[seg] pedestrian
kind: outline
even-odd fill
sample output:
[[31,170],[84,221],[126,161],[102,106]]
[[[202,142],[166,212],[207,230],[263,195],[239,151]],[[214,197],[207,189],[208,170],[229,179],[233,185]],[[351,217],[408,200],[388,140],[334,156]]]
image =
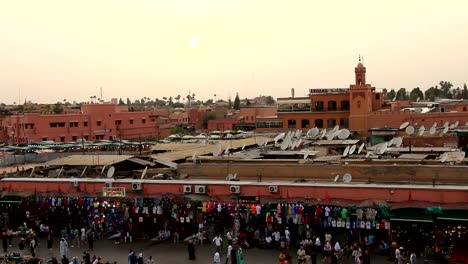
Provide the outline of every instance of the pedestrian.
[[98,264],[99,261],[97,257],[95,256],[97,255],[93,255],[92,262],[92,264]]
[[194,243],[192,239],[191,238],[188,242],[188,246],[189,260],[194,260],[196,259],[195,252],[195,248]]
[[85,251],[84,253],[83,251],[83,258],[84,264],[91,264],[90,254],[89,253]]
[[70,262],[68,258],[64,255],[63,255],[61,263],[64,264],[69,264]]
[[216,251],[213,258],[213,263],[216,264],[220,264],[221,261],[219,252],[217,251]]
[[60,243],[60,255],[63,256],[68,256],[68,243],[65,239],[65,238],[62,237]]
[[88,246],[89,250],[92,250],[93,248],[94,239],[93,232],[90,230],[89,229],[87,236]]
[[362,258],[362,264],[370,264],[370,255],[368,250],[365,250],[363,255]]
[[149,256],[147,260],[146,259],[146,264],[155,264],[154,259],[153,260],[152,256]]
[[13,230],[10,228],[8,228],[7,232],[8,240],[8,244],[11,248],[12,246]]
[[227,234],[226,232],[226,236],[228,241],[228,245],[232,245],[233,235],[231,230],[228,230]]
[[81,231],[80,239],[81,237],[81,243],[83,243],[83,245],[86,241],[87,236],[86,235],[86,231],[85,227],[82,227],[80,233]]
[[8,247],[8,236],[6,232],[4,230],[2,233],[3,250],[6,254]]
[[136,261],[137,264],[144,264],[144,260],[143,255],[142,253],[139,253]]
[[35,251],[36,246],[36,242],[34,238],[31,238],[30,243],[30,252],[32,257],[35,257],[36,256]]
[[283,264],[286,259],[286,254],[285,250],[282,250],[279,255],[278,260],[279,258],[279,263],[282,264]]
[[136,257],[134,252],[131,248],[128,255],[128,264],[136,264]]
[[286,227],[285,232],[285,236],[286,248],[289,248],[290,244],[290,232],[288,227]]
[[[232,248],[233,250],[232,244],[229,244],[227,250],[227,254],[225,264],[227,264],[230,259],[232,259],[231,255],[232,253]],[[232,261],[231,262],[232,264]]]
[[237,251],[237,264],[244,264],[244,260],[242,248],[240,246]]
[[297,252],[298,262],[298,264],[303,264],[305,261],[306,252],[303,247],[302,244]]
[[223,239],[221,238],[221,234],[218,235],[213,238],[213,242],[215,243],[216,248],[216,252],[221,252]]
[[51,232],[50,230],[47,234],[47,247],[49,251],[52,251],[53,243],[53,237]]
[[74,258],[73,256],[72,263],[73,264],[79,264],[78,259],[79,258],[75,256]]
[[410,257],[410,264],[416,264],[417,262],[417,257],[414,251],[412,251]]

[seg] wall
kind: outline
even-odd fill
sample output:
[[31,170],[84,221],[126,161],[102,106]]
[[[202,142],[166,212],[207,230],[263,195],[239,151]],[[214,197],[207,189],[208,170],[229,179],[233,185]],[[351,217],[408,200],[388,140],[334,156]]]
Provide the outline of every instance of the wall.
[[276,116],[276,112],[277,108],[276,106],[267,107],[269,106],[254,106],[252,107],[241,107],[240,110],[240,115],[242,119],[241,121],[244,123],[255,124],[256,122],[257,117],[269,117]]

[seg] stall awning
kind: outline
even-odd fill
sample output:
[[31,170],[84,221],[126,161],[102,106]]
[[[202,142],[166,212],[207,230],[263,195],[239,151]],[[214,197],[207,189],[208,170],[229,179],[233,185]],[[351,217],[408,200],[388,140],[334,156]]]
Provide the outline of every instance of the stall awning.
[[403,208],[399,209],[396,209],[391,211],[392,216],[389,221],[413,222],[425,222],[429,223],[433,222],[433,215],[429,214],[427,214],[425,209],[419,208]]

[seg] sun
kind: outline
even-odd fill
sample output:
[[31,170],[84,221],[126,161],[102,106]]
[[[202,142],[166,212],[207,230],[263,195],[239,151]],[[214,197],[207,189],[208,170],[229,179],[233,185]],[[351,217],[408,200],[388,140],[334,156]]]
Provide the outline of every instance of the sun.
[[188,46],[191,48],[195,48],[199,46],[200,44],[200,42],[198,38],[190,38],[188,41]]

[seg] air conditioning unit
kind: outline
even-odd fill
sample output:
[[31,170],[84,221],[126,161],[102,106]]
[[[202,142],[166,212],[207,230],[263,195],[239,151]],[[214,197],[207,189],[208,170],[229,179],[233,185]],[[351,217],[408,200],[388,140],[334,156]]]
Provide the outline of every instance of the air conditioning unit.
[[269,192],[272,193],[278,193],[278,186],[269,186]]
[[192,193],[192,186],[190,185],[184,185],[183,189],[184,191],[184,193]]
[[106,182],[105,185],[105,187],[110,188],[113,186],[112,182]]
[[71,181],[71,186],[74,187],[79,187],[79,182],[77,181]]
[[206,186],[204,185],[196,185],[195,188],[195,193],[198,194],[206,194]]
[[235,194],[240,194],[241,188],[240,190],[240,186],[230,186],[230,193]]
[[139,183],[136,182],[132,184],[132,190],[137,191],[141,191],[142,189],[142,185],[143,184]]

